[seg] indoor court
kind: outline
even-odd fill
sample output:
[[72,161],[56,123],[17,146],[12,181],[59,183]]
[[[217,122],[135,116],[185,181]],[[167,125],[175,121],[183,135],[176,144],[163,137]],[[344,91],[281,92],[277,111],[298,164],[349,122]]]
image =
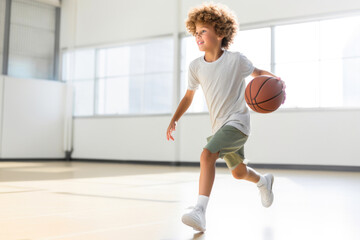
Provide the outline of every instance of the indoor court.
[[[240,239],[263,240],[360,240],[360,234],[360,65],[360,1],[352,0],[336,1],[304,0],[214,1],[215,6],[224,6],[236,16],[238,30],[229,46],[218,34],[219,25],[195,22],[193,37],[190,29],[191,11],[200,6],[214,6],[204,0],[0,0],[0,240],[234,240]],[[226,24],[222,19],[233,15],[206,7],[206,14],[221,14],[218,24]],[[216,160],[215,180],[212,186],[212,171]],[[239,65],[229,64],[233,55]],[[232,155],[216,156],[217,152]],[[229,79],[236,76],[234,85]],[[275,177],[265,178],[269,172]],[[206,226],[206,231],[195,230]]]
[[294,170],[270,170],[277,176],[274,185],[275,198],[273,206],[267,210],[261,206],[257,190],[249,183],[240,183],[230,177],[229,171],[225,168],[218,168],[213,194],[207,215],[207,231],[203,234],[194,231],[180,222],[182,211],[193,204],[197,191],[198,167],[190,167],[105,163],[74,162],[3,162],[1,170],[1,239],[42,239],[46,240],[59,239],[64,240],[125,239],[254,239],[357,239],[360,235],[359,198],[360,173]]

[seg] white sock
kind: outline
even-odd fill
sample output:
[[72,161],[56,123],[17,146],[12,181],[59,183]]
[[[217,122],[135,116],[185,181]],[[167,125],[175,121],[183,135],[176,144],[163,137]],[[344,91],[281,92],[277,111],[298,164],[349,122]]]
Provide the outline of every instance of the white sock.
[[210,198],[204,195],[200,195],[199,194],[198,199],[196,206],[197,207],[201,208],[205,213],[207,206],[209,199]]
[[257,187],[260,187],[266,184],[267,182],[264,176],[262,175],[260,175],[260,179],[257,184]]

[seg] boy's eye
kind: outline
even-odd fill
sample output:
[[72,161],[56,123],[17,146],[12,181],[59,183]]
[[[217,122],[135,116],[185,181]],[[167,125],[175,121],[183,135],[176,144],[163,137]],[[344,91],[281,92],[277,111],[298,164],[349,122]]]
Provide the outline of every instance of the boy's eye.
[[[201,34],[207,31],[205,30],[201,30]],[[200,33],[196,32],[195,35],[196,36]]]

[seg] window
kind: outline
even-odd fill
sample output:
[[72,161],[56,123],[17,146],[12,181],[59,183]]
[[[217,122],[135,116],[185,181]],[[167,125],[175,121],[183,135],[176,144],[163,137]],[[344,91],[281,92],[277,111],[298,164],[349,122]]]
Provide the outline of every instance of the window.
[[286,105],[289,107],[307,107],[318,106],[319,100],[319,26],[318,22],[311,22],[292,25],[281,26],[275,28],[275,72],[286,81],[287,88],[286,89],[287,94]]
[[[60,10],[56,7],[34,1],[20,0],[11,0],[11,7],[7,5],[7,0],[0,0],[0,72],[14,77],[27,78],[57,79],[57,67],[55,63],[58,46],[56,39],[55,39],[59,30],[57,27],[57,14]],[[10,17],[10,22],[5,22],[6,7],[11,10]],[[5,36],[5,29],[10,29],[10,34]],[[5,47],[6,56],[4,57],[3,48]],[[5,37],[7,42],[4,44]],[[2,68],[4,64],[5,69]]]
[[11,12],[10,35],[9,64],[8,75],[16,77],[31,78],[54,79],[54,65],[55,43],[55,31],[56,9],[55,7],[39,3],[20,0],[12,0]]
[[161,113],[166,113],[171,111],[172,104],[173,68],[173,43],[172,39],[163,39],[161,40],[153,41],[143,44],[136,44],[114,48],[100,49],[98,52],[98,70],[97,74],[98,84],[98,114],[138,114]]
[[149,41],[141,44],[134,44],[117,47],[85,50],[78,50],[72,53],[68,52],[63,54],[63,79],[66,81],[72,81],[75,87],[75,115],[79,116],[99,114],[101,115],[128,114],[150,114],[167,113],[171,112],[172,102],[173,70],[173,40],[169,38]]
[[[13,0],[11,7],[10,38],[9,54],[8,71],[8,75],[16,77],[29,78],[55,79],[54,72],[55,45],[56,7],[31,1],[21,0]],[[4,18],[2,14],[0,18]]]
[[312,22],[275,27],[275,65],[276,73],[286,81],[287,85],[287,94],[286,107],[351,107],[360,106],[360,71],[358,66],[360,66],[360,48],[358,43],[360,42],[360,16]]

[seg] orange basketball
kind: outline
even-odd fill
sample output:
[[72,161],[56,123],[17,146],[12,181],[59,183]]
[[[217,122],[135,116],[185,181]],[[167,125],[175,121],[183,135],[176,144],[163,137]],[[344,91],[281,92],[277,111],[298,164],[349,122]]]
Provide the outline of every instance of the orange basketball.
[[261,113],[269,113],[274,111],[278,109],[282,103],[284,98],[284,94],[282,82],[276,79],[275,77],[262,75],[257,77],[250,81],[246,88],[245,93],[245,99],[249,107],[256,112]]

